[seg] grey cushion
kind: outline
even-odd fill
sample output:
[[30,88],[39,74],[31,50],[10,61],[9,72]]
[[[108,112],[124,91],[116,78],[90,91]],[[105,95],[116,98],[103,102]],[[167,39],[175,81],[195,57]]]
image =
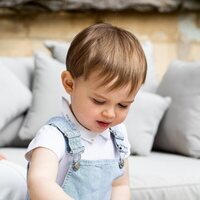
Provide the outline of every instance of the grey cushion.
[[53,57],[62,63],[65,63],[66,61],[66,57],[70,44],[69,42],[62,42],[47,40],[49,41],[45,41],[44,45],[49,49],[52,54]]
[[[153,46],[151,42],[146,40],[142,42],[142,46],[146,56],[148,66],[147,73],[146,81],[144,85],[142,86],[142,90],[152,92],[154,92],[157,86],[156,76],[155,69],[155,64],[154,57]],[[70,45],[70,43],[66,42],[48,41],[47,41],[43,44],[50,50],[53,57],[63,63],[65,63],[66,59],[67,52]]]
[[7,67],[1,64],[0,65],[0,89],[1,93],[0,106],[0,130],[8,123],[16,117],[23,113],[27,110],[30,105],[32,97],[32,95],[29,89],[25,86],[23,84]]
[[[24,119],[24,115],[19,115],[10,122],[7,124],[6,125],[0,132],[0,147],[7,146],[12,146],[15,141],[18,136],[18,133],[20,129]],[[18,146],[17,143],[16,146]]]
[[183,156],[179,155],[155,152],[153,152],[148,156],[144,157],[140,156],[133,156],[129,157],[130,184],[131,190],[131,199],[134,200],[200,200],[200,161],[197,159]]
[[162,121],[157,134],[155,142],[155,147],[166,151],[173,152],[195,157],[200,158],[200,62],[188,62],[174,61],[169,67],[160,84],[157,93],[163,96],[172,96],[172,101],[171,105]]
[[147,74],[145,83],[142,87],[141,89],[144,91],[151,92],[155,92],[158,82],[157,84],[156,73],[155,65],[154,50],[153,45],[150,41],[146,40],[144,41],[142,41],[141,44],[143,48],[146,57],[147,63]]
[[43,53],[36,53],[34,57],[35,57],[35,68],[33,84],[33,97],[31,106],[27,114],[21,129],[20,128],[19,137],[24,140],[32,139],[35,135],[38,130],[43,124],[47,122],[50,117],[60,114],[61,110],[61,96],[65,96],[67,99],[66,94],[61,82],[61,73],[65,68],[64,64],[61,63],[48,56]]
[[34,62],[32,57],[0,57],[0,64],[4,65],[5,66],[16,75],[21,82],[30,89],[32,88],[33,73],[34,69]]
[[[16,77],[23,83],[24,87],[25,86],[31,90],[32,86],[33,75],[34,67],[33,57],[0,57],[0,65],[4,66],[17,76]],[[23,113],[18,116],[17,116],[8,123],[5,126],[1,131],[0,129],[0,146],[27,146],[27,145],[29,141],[23,141],[18,137],[18,133],[23,121],[24,117],[24,113]]]
[[139,92],[136,97],[134,102],[125,121],[126,126],[127,128],[129,141],[131,145],[131,154],[148,155],[151,151],[155,135],[157,131],[159,123],[163,116],[165,112],[169,106],[171,102],[171,98],[167,97],[164,98],[158,95],[152,93],[144,92]]

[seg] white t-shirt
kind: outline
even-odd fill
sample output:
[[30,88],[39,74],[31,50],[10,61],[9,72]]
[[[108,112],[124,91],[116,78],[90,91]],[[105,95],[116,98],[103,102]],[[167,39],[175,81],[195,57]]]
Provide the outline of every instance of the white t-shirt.
[[[82,144],[85,148],[84,152],[81,155],[81,159],[88,160],[114,159],[117,155],[117,153],[113,143],[109,129],[106,130],[100,134],[95,133],[88,130],[81,125],[76,119],[72,113],[67,100],[63,99],[63,111],[62,115],[65,116],[67,114],[71,121],[76,125],[79,130],[81,134],[81,140]],[[48,149],[52,151],[57,155],[59,162],[57,178],[57,184],[62,185],[66,173],[68,168],[67,164],[71,161],[72,157],[66,153],[66,147],[65,140],[62,133],[56,128],[52,126],[48,125],[43,125],[37,133],[35,137],[29,145],[25,156],[28,161],[31,161],[31,155],[33,150],[38,147],[43,147]],[[125,139],[125,144],[128,148],[128,152],[125,156],[126,159],[130,154],[130,145],[127,138],[127,134],[126,129],[124,123],[117,126],[123,134]]]

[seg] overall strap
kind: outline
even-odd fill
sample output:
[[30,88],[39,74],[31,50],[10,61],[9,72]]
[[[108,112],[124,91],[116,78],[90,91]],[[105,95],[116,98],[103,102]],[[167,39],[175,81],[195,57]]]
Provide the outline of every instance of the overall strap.
[[83,153],[85,148],[84,147],[81,143],[81,135],[79,130],[77,129],[75,124],[71,121],[67,115],[64,117],[57,116],[50,119],[47,123],[47,124],[55,127],[62,133],[64,137],[66,142],[68,154],[69,152],[73,158],[73,168],[74,170],[78,170],[79,166],[79,162],[81,158],[81,154]]
[[124,164],[124,157],[127,152],[128,154],[128,149],[124,142],[124,137],[120,130],[116,127],[112,127],[111,129],[110,127],[110,132],[113,137],[114,142],[115,146],[118,151],[120,156],[119,161],[119,167],[122,168],[123,168]]

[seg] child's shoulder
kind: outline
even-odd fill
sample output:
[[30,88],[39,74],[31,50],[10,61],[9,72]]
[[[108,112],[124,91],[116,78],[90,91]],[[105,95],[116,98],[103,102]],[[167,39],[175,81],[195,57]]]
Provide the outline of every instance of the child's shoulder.
[[27,160],[29,160],[32,152],[32,150],[36,149],[38,147],[42,147],[47,148],[54,152],[55,152],[59,159],[61,159],[65,150],[65,140],[62,134],[57,128],[47,124],[45,124],[39,129],[36,135],[31,142],[28,147],[26,155]]
[[42,126],[38,131],[35,138],[36,140],[43,141],[47,143],[55,142],[59,144],[65,144],[65,138],[63,136],[62,132],[56,127],[49,124],[46,124]]
[[36,137],[53,137],[58,136],[59,138],[59,135],[62,135],[60,131],[54,126],[52,126],[49,124],[44,124],[44,125],[40,127],[40,128],[37,132]]

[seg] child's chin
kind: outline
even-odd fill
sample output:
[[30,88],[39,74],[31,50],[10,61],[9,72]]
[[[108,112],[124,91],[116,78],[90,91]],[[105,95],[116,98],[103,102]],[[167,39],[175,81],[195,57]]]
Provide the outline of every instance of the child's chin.
[[89,130],[90,131],[98,134],[103,132],[107,129],[104,128],[104,129],[97,127],[93,127],[87,130]]

